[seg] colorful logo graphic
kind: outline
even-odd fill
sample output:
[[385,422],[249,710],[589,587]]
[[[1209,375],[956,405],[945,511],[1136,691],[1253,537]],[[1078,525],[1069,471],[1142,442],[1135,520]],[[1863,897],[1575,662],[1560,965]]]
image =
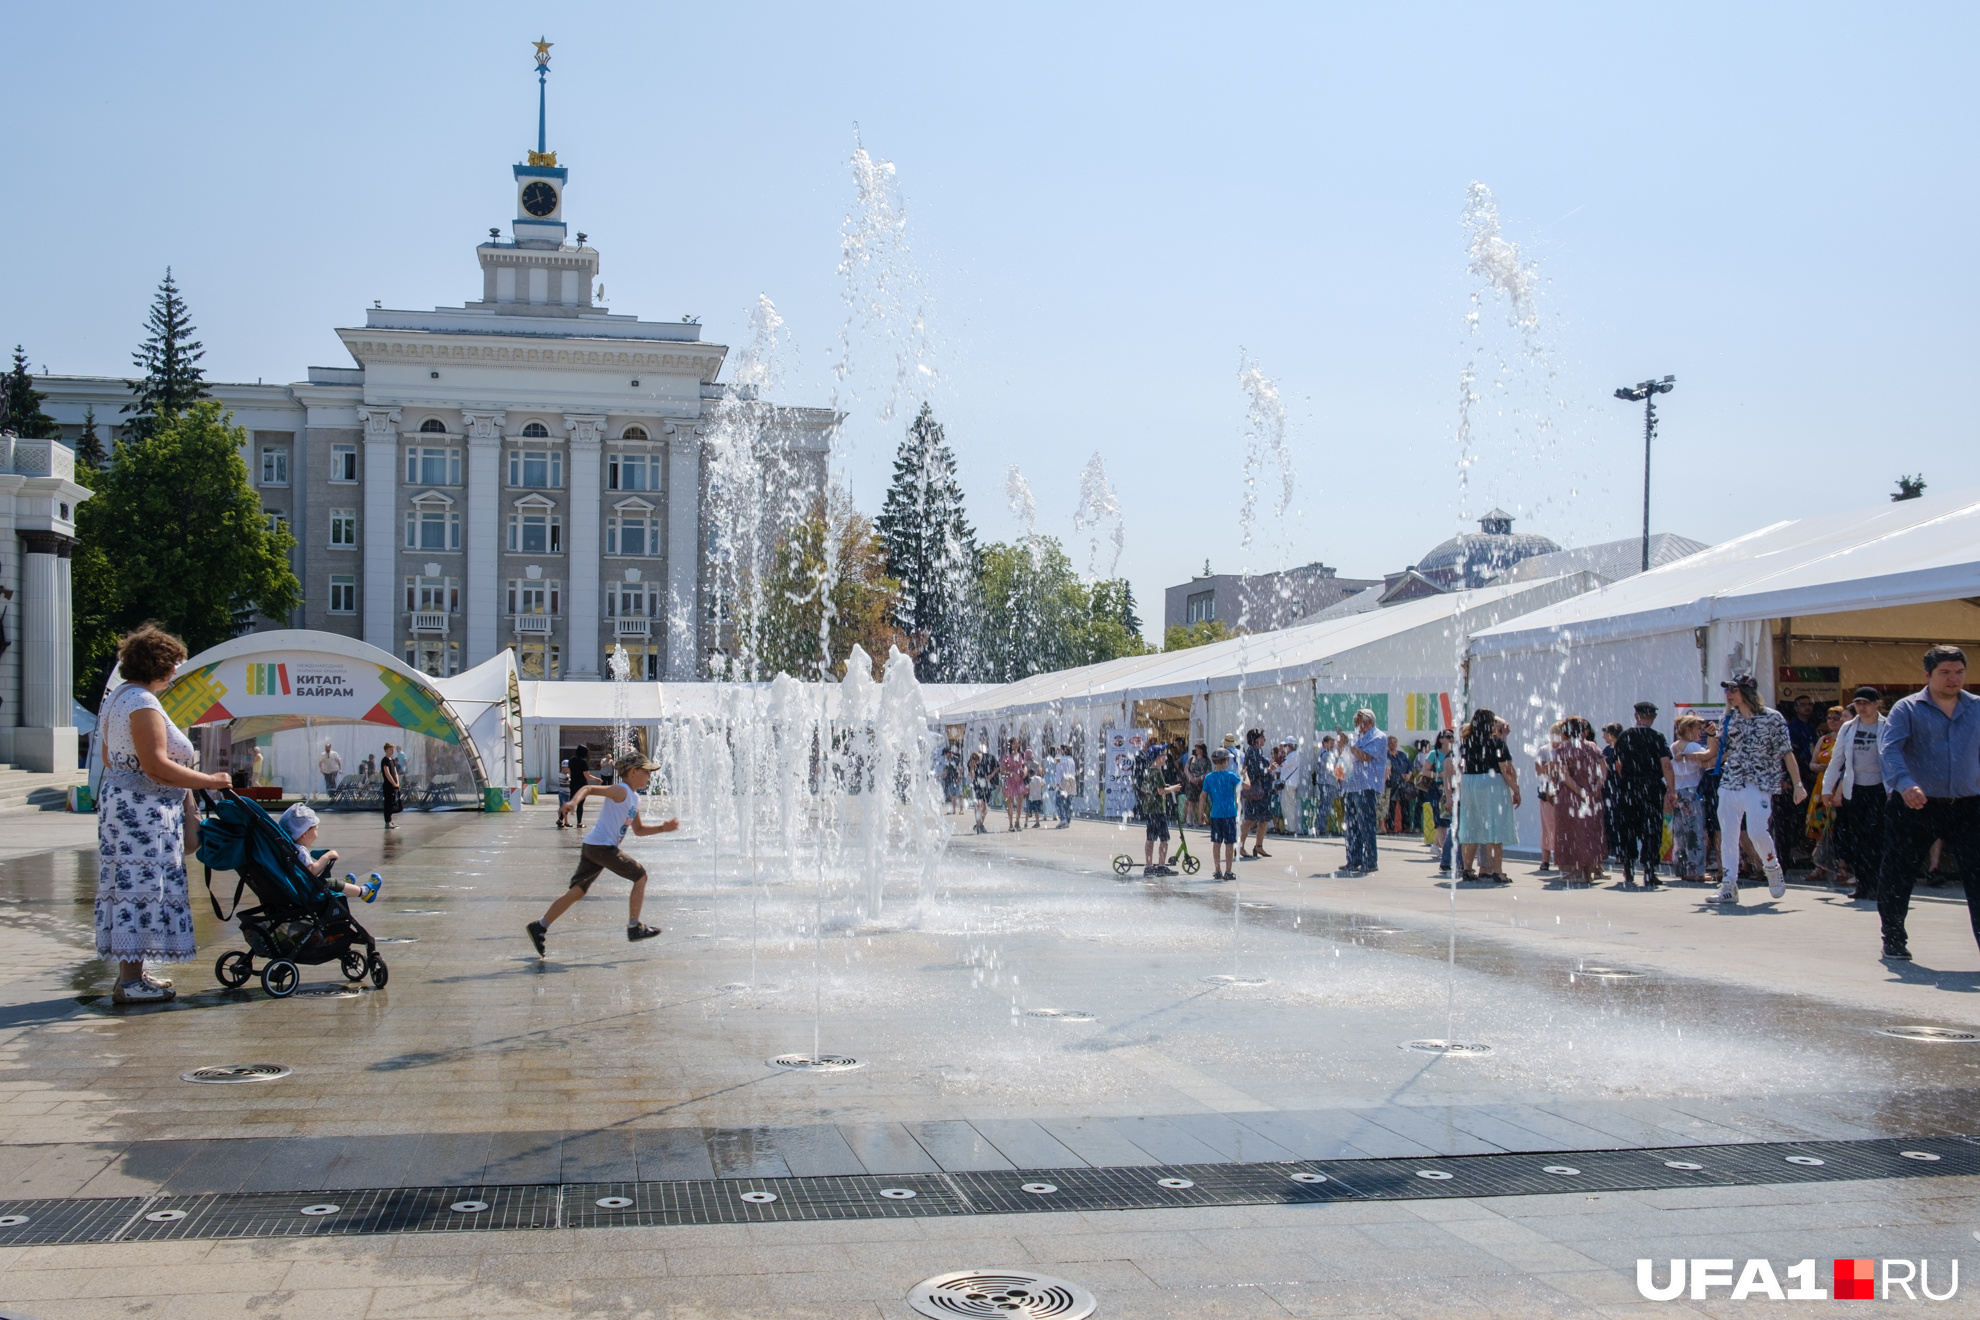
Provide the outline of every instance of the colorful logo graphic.
[[1876,1272],[1874,1259],[1834,1259],[1833,1296],[1840,1300],[1874,1300],[1876,1293]]
[[290,687],[286,663],[249,663],[245,668],[248,694],[261,696],[290,695]]
[[160,696],[160,703],[172,723],[183,729],[233,717],[220,702],[229,689],[213,677],[219,665],[215,664],[180,674]]

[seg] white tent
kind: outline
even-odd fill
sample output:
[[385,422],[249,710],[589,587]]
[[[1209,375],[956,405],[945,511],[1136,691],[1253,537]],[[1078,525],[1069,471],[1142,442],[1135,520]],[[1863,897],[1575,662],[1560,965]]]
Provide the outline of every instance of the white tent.
[[1103,810],[1100,791],[1111,774],[1119,793],[1119,764],[1138,730],[1216,743],[1249,727],[1263,727],[1271,740],[1289,737],[1311,744],[1318,733],[1347,727],[1355,710],[1365,705],[1397,737],[1430,736],[1452,718],[1464,639],[1473,631],[1588,590],[1595,580],[1577,573],[1543,582],[1491,586],[1179,651],[1132,657],[1034,677],[988,690],[943,709],[944,724],[966,726],[968,746],[995,746],[1011,736],[1030,746],[1070,744],[1082,768],[1079,795],[1082,810]]
[[479,751],[488,784],[509,792],[521,786],[523,727],[519,679],[513,651],[505,648],[488,660],[461,674],[431,680],[448,704],[467,725],[470,736]]
[[[1665,730],[1674,704],[1720,701],[1719,683],[1741,669],[1754,673],[1768,702],[1806,692],[1825,704],[1864,683],[1899,693],[1920,685],[1919,657],[1932,642],[1980,643],[1980,519],[1980,490],[1875,505],[1772,526],[1477,633],[1471,640],[1471,703],[1492,708],[1515,724],[1515,755],[1536,747],[1548,723],[1564,714],[1582,714],[1597,723],[1627,722],[1633,702],[1650,699],[1663,709]],[[1537,823],[1522,822],[1522,839],[1537,838]]]

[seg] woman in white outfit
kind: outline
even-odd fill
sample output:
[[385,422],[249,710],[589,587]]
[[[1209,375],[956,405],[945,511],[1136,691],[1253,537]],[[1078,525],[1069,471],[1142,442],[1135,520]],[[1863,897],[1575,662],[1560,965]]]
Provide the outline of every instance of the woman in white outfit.
[[1719,800],[1723,878],[1714,902],[1736,905],[1741,824],[1760,857],[1773,899],[1785,896],[1785,878],[1770,829],[1771,804],[1784,771],[1792,783],[1794,803],[1803,804],[1808,792],[1802,782],[1784,717],[1779,711],[1759,705],[1756,682],[1751,675],[1742,674],[1722,684],[1729,706],[1719,735],[1725,742]]
[[147,976],[144,961],[177,962],[191,960],[196,951],[183,850],[197,842],[197,815],[187,809],[192,788],[231,788],[229,775],[198,773],[192,743],[167,715],[156,695],[168,686],[188,651],[180,640],[147,623],[126,636],[119,646],[119,672],[126,681],[105,700],[100,716],[104,767],[98,804],[99,876],[94,910],[97,956],[120,967],[113,997],[116,1003],[159,1003],[175,997],[169,982]]

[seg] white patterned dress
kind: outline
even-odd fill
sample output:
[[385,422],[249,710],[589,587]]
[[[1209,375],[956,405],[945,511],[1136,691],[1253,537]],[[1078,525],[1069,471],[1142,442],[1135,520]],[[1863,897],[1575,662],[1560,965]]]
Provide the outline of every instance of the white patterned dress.
[[140,770],[130,727],[131,714],[140,709],[154,710],[166,723],[168,759],[191,768],[195,752],[187,736],[171,722],[154,694],[138,683],[124,683],[105,701],[100,721],[104,767],[98,804],[99,838],[99,877],[95,908],[97,956],[111,961],[187,961],[196,953],[183,847],[187,790],[158,784]]

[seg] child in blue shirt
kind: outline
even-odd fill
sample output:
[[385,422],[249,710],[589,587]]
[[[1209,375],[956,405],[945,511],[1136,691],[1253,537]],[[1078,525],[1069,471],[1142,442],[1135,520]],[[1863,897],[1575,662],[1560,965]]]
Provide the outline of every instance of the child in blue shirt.
[[1202,788],[1209,806],[1209,829],[1212,848],[1213,881],[1235,880],[1234,870],[1240,776],[1229,768],[1231,755],[1227,749],[1219,748],[1212,752],[1212,771],[1205,777]]

